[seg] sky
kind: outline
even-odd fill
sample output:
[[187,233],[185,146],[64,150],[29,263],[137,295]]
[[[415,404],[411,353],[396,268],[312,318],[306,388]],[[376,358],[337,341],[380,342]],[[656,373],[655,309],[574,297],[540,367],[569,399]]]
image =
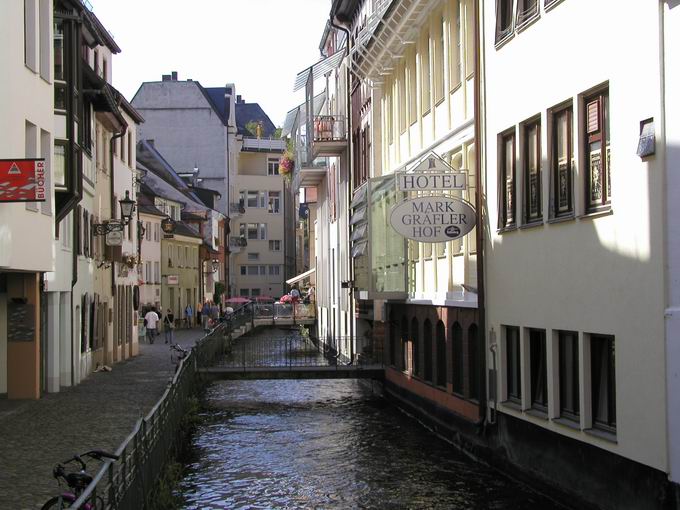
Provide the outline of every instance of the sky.
[[210,88],[233,82],[245,101],[259,103],[277,127],[283,125],[286,112],[304,101],[303,91],[292,92],[295,74],[319,60],[319,45],[331,5],[330,0],[168,0],[89,0],[97,17],[112,35],[122,51],[113,58],[112,80],[114,86],[130,101],[143,81],[160,81],[162,75],[177,71],[179,80],[193,79]]

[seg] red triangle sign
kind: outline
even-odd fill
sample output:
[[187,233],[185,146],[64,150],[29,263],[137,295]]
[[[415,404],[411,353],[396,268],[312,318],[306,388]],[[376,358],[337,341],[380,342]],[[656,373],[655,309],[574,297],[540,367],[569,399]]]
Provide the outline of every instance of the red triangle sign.
[[20,175],[21,173],[21,171],[15,162],[14,162],[8,171],[8,175]]

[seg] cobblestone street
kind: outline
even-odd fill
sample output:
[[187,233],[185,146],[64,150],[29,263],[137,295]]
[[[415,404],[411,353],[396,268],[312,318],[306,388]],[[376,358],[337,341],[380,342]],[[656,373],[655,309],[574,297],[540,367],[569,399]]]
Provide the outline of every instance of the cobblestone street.
[[[18,401],[0,400],[0,437],[2,441],[0,477],[0,509],[39,509],[45,501],[60,492],[52,474],[53,466],[77,453],[93,449],[102,449],[113,452],[132,430],[137,420],[148,412],[162,394],[174,371],[170,358],[170,351],[161,334],[153,345],[140,344],[140,354],[134,358],[114,365],[112,371],[93,373],[82,383],[59,393],[47,394],[37,401]],[[199,329],[175,331],[175,342],[183,346],[191,346],[203,333]],[[93,475],[98,471],[99,463],[91,459],[88,470]]]

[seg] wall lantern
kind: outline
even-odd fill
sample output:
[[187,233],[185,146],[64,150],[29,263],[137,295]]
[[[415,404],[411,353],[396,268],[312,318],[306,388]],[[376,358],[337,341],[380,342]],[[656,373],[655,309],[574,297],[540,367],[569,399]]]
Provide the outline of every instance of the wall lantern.
[[119,200],[121,211],[121,217],[124,225],[128,225],[131,220],[135,207],[136,202],[129,197],[129,191],[126,191],[124,199]]

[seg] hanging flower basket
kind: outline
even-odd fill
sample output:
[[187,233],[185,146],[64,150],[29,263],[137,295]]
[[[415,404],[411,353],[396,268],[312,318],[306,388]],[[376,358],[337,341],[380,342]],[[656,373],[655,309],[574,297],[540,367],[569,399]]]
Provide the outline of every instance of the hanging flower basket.
[[125,254],[123,257],[122,262],[124,265],[131,269],[135,267],[136,264],[137,266],[138,261],[136,256],[135,255]]
[[289,182],[291,181],[295,165],[294,157],[292,153],[287,150],[282,156],[279,161],[279,174],[285,178]]

